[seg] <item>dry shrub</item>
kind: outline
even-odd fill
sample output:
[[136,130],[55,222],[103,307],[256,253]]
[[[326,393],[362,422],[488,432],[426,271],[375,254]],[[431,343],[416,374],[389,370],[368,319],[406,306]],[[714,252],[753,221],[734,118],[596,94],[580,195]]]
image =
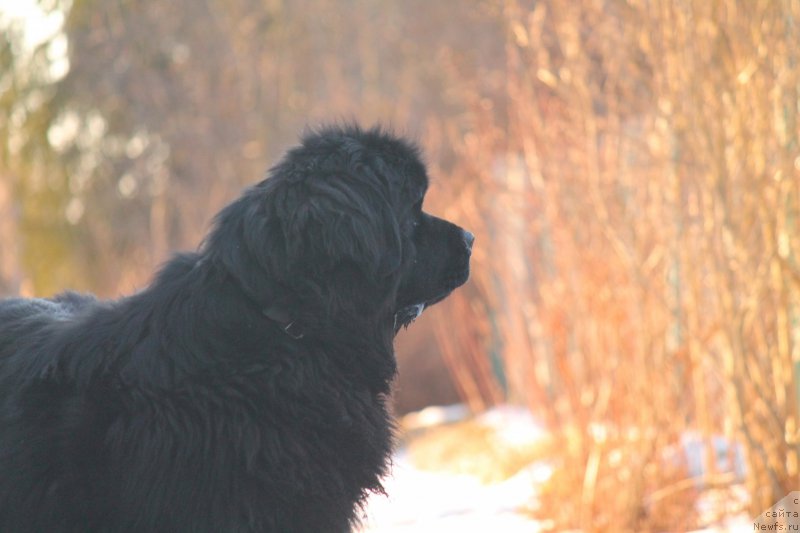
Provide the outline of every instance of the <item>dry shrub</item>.
[[[586,449],[567,445],[554,474],[542,488],[535,516],[559,531],[568,528],[579,528],[584,531],[688,531],[699,527],[696,516],[686,510],[692,507],[698,494],[696,481],[688,479],[685,465],[681,462],[666,460],[658,453],[654,442],[643,439],[624,439],[617,436],[600,441],[592,440]],[[586,494],[588,472],[593,472],[596,482],[591,497]]]
[[[800,4],[787,2],[542,0],[534,3],[507,0],[501,4],[507,26],[504,113],[473,95],[473,132],[462,139],[463,173],[475,178],[453,189],[459,219],[478,234],[471,290],[455,295],[442,312],[476,328],[453,340],[453,331],[441,331],[446,355],[463,393],[476,409],[505,399],[527,404],[558,435],[568,435],[558,457],[560,468],[547,488],[542,513],[555,519],[557,528],[578,527],[588,530],[677,530],[698,525],[696,497],[710,487],[727,489],[736,478],[718,466],[709,440],[720,435],[744,448],[751,513],[759,512],[796,487],[800,441],[798,426],[799,281],[797,92],[800,64],[793,21],[800,20]],[[696,481],[661,457],[688,430],[697,431],[703,440],[704,478]],[[599,443],[593,433],[599,427],[613,430]],[[477,356],[475,352],[495,354],[500,366]]]

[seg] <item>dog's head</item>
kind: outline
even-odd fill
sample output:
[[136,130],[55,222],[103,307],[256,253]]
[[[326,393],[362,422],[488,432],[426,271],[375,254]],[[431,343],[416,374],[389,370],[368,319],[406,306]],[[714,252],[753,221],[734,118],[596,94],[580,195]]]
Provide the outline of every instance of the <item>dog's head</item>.
[[271,170],[268,177],[219,214],[217,226],[207,244],[245,288],[277,321],[302,320],[301,314],[311,308],[326,315],[337,314],[345,317],[364,316],[393,322],[396,330],[414,320],[425,308],[441,300],[467,280],[473,236],[466,230],[422,211],[429,178],[415,145],[379,129],[363,130],[354,126],[324,129],[309,134]]

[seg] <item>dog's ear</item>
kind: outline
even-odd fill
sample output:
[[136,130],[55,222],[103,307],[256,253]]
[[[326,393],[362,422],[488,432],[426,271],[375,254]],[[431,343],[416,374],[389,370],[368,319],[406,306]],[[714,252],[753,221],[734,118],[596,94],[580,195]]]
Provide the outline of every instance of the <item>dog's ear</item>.
[[344,264],[357,267],[361,272],[375,280],[380,280],[397,271],[400,266],[402,257],[402,246],[399,226],[388,200],[375,189],[355,185],[345,178],[305,183],[303,189],[298,191],[294,211],[285,214],[285,235],[289,260],[295,267],[308,269],[320,274]]
[[216,216],[214,228],[207,238],[203,245],[247,291],[257,302],[272,301],[283,298],[288,272],[286,253],[287,247],[281,222],[275,214],[275,207],[264,200],[272,195],[268,182],[263,182],[247,190],[243,196],[226,207]]

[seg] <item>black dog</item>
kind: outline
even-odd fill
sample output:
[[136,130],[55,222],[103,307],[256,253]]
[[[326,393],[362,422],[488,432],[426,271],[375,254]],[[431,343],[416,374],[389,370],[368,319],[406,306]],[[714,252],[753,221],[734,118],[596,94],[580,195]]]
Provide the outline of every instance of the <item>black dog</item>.
[[421,211],[428,180],[416,147],[383,131],[342,126],[307,135],[268,175],[217,215],[215,226],[197,253],[178,255],[143,292],[111,303],[70,292],[48,300],[11,299],[0,302],[0,532],[350,532],[368,493],[380,490],[392,445],[392,423],[386,405],[396,367],[392,344],[396,332],[468,279],[472,234]]

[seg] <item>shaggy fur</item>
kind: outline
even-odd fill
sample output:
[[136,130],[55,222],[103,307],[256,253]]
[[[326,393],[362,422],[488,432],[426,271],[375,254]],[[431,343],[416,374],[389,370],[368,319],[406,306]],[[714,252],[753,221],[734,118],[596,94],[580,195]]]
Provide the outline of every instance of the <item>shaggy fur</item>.
[[421,212],[428,177],[415,147],[383,131],[343,127],[310,133],[271,170],[268,178],[248,190],[218,215],[213,229],[197,253],[182,254],[169,261],[145,290],[111,303],[68,292],[51,299],[11,299],[0,302],[0,532],[347,532],[359,518],[360,506],[369,492],[380,491],[392,444],[392,422],[386,405],[396,367],[392,344],[397,330],[467,280],[472,236],[457,226]]

